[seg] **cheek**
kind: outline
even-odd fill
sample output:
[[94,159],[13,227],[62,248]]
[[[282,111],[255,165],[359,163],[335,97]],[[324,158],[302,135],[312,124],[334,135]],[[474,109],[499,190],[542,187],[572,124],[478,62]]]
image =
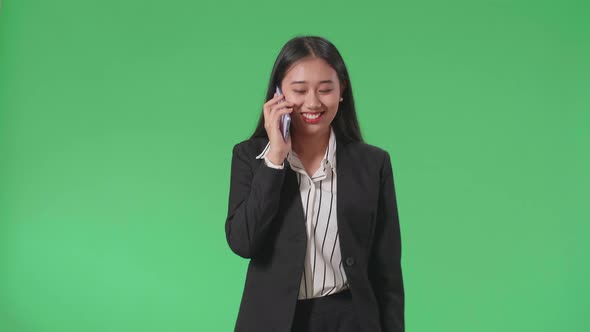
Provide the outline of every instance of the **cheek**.
[[302,108],[305,104],[305,98],[299,97],[297,97],[294,99],[290,101],[295,104],[295,108],[298,109]]
[[332,111],[336,111],[338,109],[339,105],[339,99],[331,99],[327,101],[326,102],[325,104],[328,109]]
[[305,97],[306,96],[295,93],[293,93],[292,92],[287,95],[286,93],[285,95],[286,99],[290,101],[291,102],[299,104],[299,103],[303,103],[305,99]]
[[331,108],[333,107],[337,107],[339,103],[339,96],[337,95],[329,95],[331,96],[326,96],[323,101],[326,106]]
[[291,97],[291,98],[286,99],[290,102],[294,104],[294,110],[296,110],[300,108],[304,105],[304,100],[300,99],[302,98],[295,97]]

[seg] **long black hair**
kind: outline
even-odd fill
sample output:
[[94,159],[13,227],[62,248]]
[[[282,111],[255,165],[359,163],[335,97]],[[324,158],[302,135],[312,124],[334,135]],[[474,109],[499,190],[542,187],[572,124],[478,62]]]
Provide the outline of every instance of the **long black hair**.
[[[336,72],[340,82],[340,86],[344,88],[342,96],[343,100],[340,104],[337,112],[332,124],[336,137],[345,142],[364,142],[361,133],[356,114],[352,88],[348,72],[342,57],[336,47],[329,41],[323,37],[315,36],[299,36],[290,40],[284,45],[276,59],[272,70],[267,90],[265,102],[273,98],[275,91],[275,86],[280,84],[290,66],[302,58],[310,56],[320,58],[327,62]],[[260,137],[264,137],[268,138],[264,125],[264,114],[262,110],[256,129],[250,138]]]

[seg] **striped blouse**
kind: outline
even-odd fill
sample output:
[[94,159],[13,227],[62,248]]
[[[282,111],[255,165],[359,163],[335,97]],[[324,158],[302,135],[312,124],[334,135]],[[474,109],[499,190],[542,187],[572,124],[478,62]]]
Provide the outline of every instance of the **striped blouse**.
[[[336,141],[333,128],[331,128],[329,143],[319,169],[310,177],[305,170],[301,161],[293,149],[287,156],[291,169],[296,172],[303,205],[308,239],[304,267],[302,275],[298,299],[314,298],[336,293],[349,287],[346,275],[342,265],[337,224],[336,207],[337,180],[336,173]],[[267,166],[282,169],[285,165],[274,165],[266,156],[270,146],[270,141],[256,159],[264,159]]]

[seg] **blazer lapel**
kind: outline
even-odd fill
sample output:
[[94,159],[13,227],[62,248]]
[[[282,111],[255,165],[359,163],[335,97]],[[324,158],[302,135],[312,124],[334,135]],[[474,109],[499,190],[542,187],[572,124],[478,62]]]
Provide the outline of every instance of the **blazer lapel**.
[[[353,210],[356,203],[354,188],[354,180],[350,158],[347,157],[348,151],[348,145],[344,142],[337,140],[336,151],[336,166],[337,188],[337,221],[341,243],[350,241],[349,237],[351,225],[351,217],[349,211]],[[297,241],[307,237],[305,225],[306,224],[303,205],[301,198],[297,178],[297,173],[291,169],[288,161],[286,159],[285,164],[287,172],[282,194],[284,198],[284,212],[287,218],[286,227],[285,231],[290,240]]]
[[336,147],[336,165],[337,187],[337,195],[336,199],[337,203],[337,216],[338,232],[340,240],[340,247],[343,259],[349,255],[346,251],[346,244],[349,243],[349,237],[351,225],[351,216],[348,210],[355,205],[354,180],[351,160],[348,156],[348,149],[349,145],[339,140]]
[[289,161],[285,160],[285,166],[287,170],[283,191],[281,193],[286,206],[284,206],[286,215],[286,227],[285,231],[289,240],[296,241],[306,240],[307,236],[305,225],[305,219],[304,210],[297,178],[297,174],[290,166]]

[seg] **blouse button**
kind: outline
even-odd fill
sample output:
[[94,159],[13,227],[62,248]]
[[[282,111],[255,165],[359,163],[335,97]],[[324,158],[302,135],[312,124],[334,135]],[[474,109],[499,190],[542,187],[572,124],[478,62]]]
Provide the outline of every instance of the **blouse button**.
[[345,264],[348,266],[353,266],[355,262],[354,257],[347,257],[345,260]]

